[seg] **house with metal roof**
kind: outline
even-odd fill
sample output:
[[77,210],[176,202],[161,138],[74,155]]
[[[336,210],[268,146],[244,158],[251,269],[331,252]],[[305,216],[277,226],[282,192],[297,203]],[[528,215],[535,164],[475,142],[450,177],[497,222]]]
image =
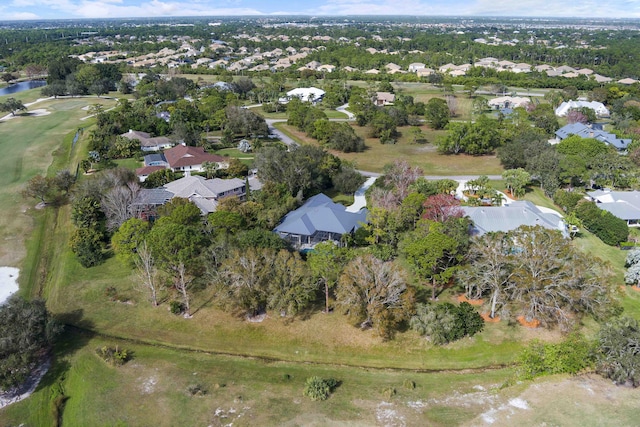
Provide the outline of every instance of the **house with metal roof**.
[[586,193],[592,199],[600,209],[605,210],[617,217],[626,221],[629,226],[640,227],[640,191],[612,191],[608,189],[598,190]]
[[327,195],[319,194],[310,198],[299,208],[288,213],[275,228],[274,232],[297,248],[311,248],[318,243],[330,240],[340,244],[342,236],[353,233],[366,222],[368,211],[364,208],[357,212],[348,212],[345,206],[333,202]]
[[281,103],[288,103],[292,98],[296,97],[303,101],[308,102],[315,104],[321,101],[326,93],[324,90],[314,87],[307,88],[296,88],[291,90],[286,93],[286,97],[280,98],[279,101]]
[[521,226],[541,226],[548,229],[560,231],[564,237],[569,237],[569,232],[563,219],[558,214],[541,210],[539,207],[528,201],[516,201],[502,206],[487,206],[475,207],[465,206],[461,207],[464,213],[473,222],[471,233],[473,235],[483,235],[490,232],[508,232],[516,229]]
[[570,110],[584,108],[588,108],[593,110],[598,117],[609,117],[610,114],[608,109],[602,103],[595,101],[575,101],[571,100],[562,103],[556,108],[555,112],[556,116],[563,117],[567,115]]
[[591,125],[591,126],[580,123],[572,123],[574,124],[569,124],[557,130],[555,134],[558,140],[559,141],[563,140],[572,135],[576,135],[582,138],[593,138],[612,146],[621,151],[626,149],[632,141],[631,139],[623,139],[619,138],[614,134],[609,133],[597,128],[597,124]]

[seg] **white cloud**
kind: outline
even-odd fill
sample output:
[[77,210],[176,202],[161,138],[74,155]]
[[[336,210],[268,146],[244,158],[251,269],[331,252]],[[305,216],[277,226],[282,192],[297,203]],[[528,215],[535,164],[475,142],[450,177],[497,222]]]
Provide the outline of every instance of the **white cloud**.
[[7,20],[31,20],[40,18],[39,16],[33,13],[27,12],[12,12],[14,13],[9,13],[5,15],[3,13],[3,18]]

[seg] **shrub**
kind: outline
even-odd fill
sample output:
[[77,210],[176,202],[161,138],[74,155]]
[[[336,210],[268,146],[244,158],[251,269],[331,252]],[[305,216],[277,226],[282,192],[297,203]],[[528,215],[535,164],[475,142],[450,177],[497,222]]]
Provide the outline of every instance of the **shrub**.
[[483,319],[471,305],[465,302],[457,306],[450,303],[446,303],[433,305],[419,305],[415,314],[410,321],[410,326],[419,333],[428,337],[434,344],[439,345],[445,344],[462,338],[466,336],[472,336],[483,329],[484,325]]
[[396,389],[393,387],[384,388],[382,392],[385,398],[390,399],[394,396],[396,395]]
[[413,380],[406,379],[403,383],[404,388],[411,390],[416,388],[416,384]]
[[127,361],[131,359],[132,355],[131,351],[124,349],[120,349],[118,346],[114,347],[104,346],[96,349],[96,354],[106,362],[113,366],[120,366],[127,362]]
[[628,227],[625,221],[616,217],[609,212],[599,209],[594,202],[580,201],[576,206],[575,211],[576,215],[582,222],[585,227],[599,238],[606,244],[613,246],[626,241],[629,233]]
[[187,387],[187,393],[192,396],[202,396],[207,394],[207,391],[205,387],[200,384],[192,384]]
[[635,319],[624,317],[612,321],[604,325],[600,331],[598,337],[598,344],[596,356],[597,368],[598,373],[618,384],[629,384],[637,388],[640,384],[640,327],[638,323]]
[[174,301],[170,301],[169,306],[170,312],[173,314],[180,314],[183,312],[184,308],[183,304],[179,301],[173,300]]
[[520,357],[520,375],[526,379],[531,379],[538,376],[565,373],[574,375],[588,368],[592,367],[594,363],[593,350],[593,344],[585,339],[582,335],[575,333],[568,336],[566,340],[560,343],[554,344],[545,344],[538,341],[533,341],[523,352]]
[[317,376],[313,376],[306,379],[303,395],[309,398],[314,401],[322,400],[326,400],[329,396],[332,391],[338,386],[338,381],[332,378],[327,379],[323,379]]

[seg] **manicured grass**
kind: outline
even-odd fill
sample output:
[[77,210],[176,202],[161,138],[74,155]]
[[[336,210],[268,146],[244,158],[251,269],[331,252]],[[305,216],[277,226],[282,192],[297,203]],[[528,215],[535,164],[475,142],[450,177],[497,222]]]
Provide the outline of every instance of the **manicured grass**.
[[115,164],[116,163],[118,167],[127,168],[133,170],[140,168],[144,166],[144,163],[140,161],[135,158],[128,158],[126,159],[121,159],[115,160]]
[[553,201],[545,195],[543,190],[537,186],[530,186],[526,188],[524,199],[530,201],[536,205],[546,207],[557,211],[562,213],[561,209],[553,203]]
[[252,165],[255,158],[255,153],[251,152],[245,153],[242,152],[236,148],[228,148],[215,151],[215,155],[216,154],[227,157],[236,158],[240,160],[240,161],[248,166]]
[[[423,144],[413,144],[408,133],[409,127],[404,127],[399,129],[403,134],[396,144],[381,144],[378,139],[365,138],[366,150],[360,153],[344,153],[336,151],[330,152],[341,158],[355,163],[357,169],[375,172],[382,172],[385,165],[390,164],[397,160],[406,160],[413,166],[418,166],[422,168],[425,175],[484,175],[490,175],[501,174],[503,170],[496,156],[445,155],[438,153],[433,141],[445,135],[445,131],[434,131],[425,126],[420,126],[429,143]],[[315,140],[294,128],[283,123],[276,123],[276,127],[301,143],[318,144]],[[368,129],[354,125],[355,132],[364,137]]]
[[[487,396],[497,392],[497,388],[513,374],[510,369],[459,373],[425,373],[347,368],[339,366],[321,366],[291,363],[270,363],[259,360],[180,351],[159,347],[139,345],[129,342],[88,336],[71,332],[58,347],[55,365],[43,383],[30,399],[11,406],[0,413],[0,418],[11,424],[51,425],[51,413],[49,408],[50,390],[53,384],[60,382],[68,399],[63,414],[63,426],[144,425],[170,426],[179,425],[273,425],[309,425],[321,420],[328,425],[338,423],[355,423],[359,425],[378,425],[379,407],[385,401],[393,406],[394,411],[410,425],[457,425],[467,422],[485,410],[484,402],[471,400],[480,386],[487,390]],[[313,375],[337,379],[340,383],[326,402],[314,402],[302,396],[305,379]],[[95,355],[94,349],[106,345],[133,350],[133,360],[118,368],[109,366]],[[444,418],[430,411],[416,411],[407,404],[415,401],[431,401],[450,411],[451,416]],[[201,396],[191,396],[187,391],[188,385],[201,385],[207,392]],[[447,402],[447,395],[469,395],[470,400],[457,399]],[[383,391],[390,388],[397,390],[394,396],[389,396]],[[402,385],[412,380],[414,387]],[[227,418],[221,418],[221,410]]]
[[[60,149],[63,139],[67,138],[68,150],[75,130],[80,126],[85,127],[91,124],[78,120],[87,114],[81,108],[95,102],[113,105],[113,100],[90,98],[76,98],[45,101],[37,104],[29,109],[45,109],[52,114],[41,116],[34,116],[27,114],[21,114],[14,118],[0,122],[0,149],[3,154],[0,158],[0,168],[3,172],[0,176],[0,239],[5,243],[0,248],[0,265],[17,265],[25,256],[24,238],[30,235],[34,222],[27,211],[35,205],[35,201],[22,198],[21,191],[27,181],[37,174],[45,174],[53,160],[53,153]],[[50,169],[52,174],[57,170],[71,167],[75,173],[75,163],[70,163],[69,152],[59,157],[61,163]],[[33,96],[26,93],[25,97]]]

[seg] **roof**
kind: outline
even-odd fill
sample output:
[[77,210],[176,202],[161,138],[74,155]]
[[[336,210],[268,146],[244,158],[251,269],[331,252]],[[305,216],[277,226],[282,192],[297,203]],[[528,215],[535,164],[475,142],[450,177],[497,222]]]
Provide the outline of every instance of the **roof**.
[[146,166],[141,168],[137,168],[135,172],[137,177],[138,176],[147,176],[154,172],[166,169],[165,167],[161,166]]
[[564,116],[572,109],[589,108],[595,111],[597,115],[604,116],[609,116],[609,110],[602,103],[594,101],[572,101],[563,102],[556,108],[555,113],[558,116]]
[[174,195],[162,188],[157,188],[155,189],[140,189],[137,196],[135,201],[132,203],[135,205],[162,205],[166,203],[174,197]]
[[170,144],[171,142],[168,137],[163,136],[155,137],[151,137],[150,134],[145,132],[132,130],[130,129],[128,132],[120,135],[121,136],[131,140],[139,140],[142,147],[155,147],[163,145]]
[[164,152],[165,157],[171,168],[177,168],[187,166],[200,165],[206,162],[220,163],[225,162],[225,158],[221,156],[208,153],[206,153],[202,147],[194,147],[183,145],[178,145],[169,149]]
[[572,123],[574,124],[569,124],[557,130],[555,133],[559,139],[563,140],[571,135],[576,135],[585,138],[593,138],[605,143],[613,146],[619,150],[625,150],[632,141],[631,139],[620,139],[614,134],[609,133],[599,129],[595,129],[581,123]]
[[321,89],[314,87],[307,88],[296,88],[287,92],[286,94],[288,98],[297,97],[302,100],[306,101],[310,99],[315,100],[319,99],[325,95],[325,91]]
[[335,203],[327,196],[323,194],[319,194],[307,200],[307,202],[297,209],[288,213],[274,230],[276,232],[281,233],[310,236],[319,231],[341,234],[349,233],[360,227],[360,224],[365,223],[368,212],[365,208],[355,213],[347,212],[345,206]]
[[567,235],[566,227],[563,220],[559,215],[548,212],[544,212],[531,202],[525,201],[517,201],[501,206],[475,207],[461,207],[467,217],[471,219],[474,225],[474,233],[481,235],[491,232],[506,232],[514,230],[523,225],[530,226],[534,226],[538,225],[549,229],[562,231],[563,235]]
[[514,108],[521,107],[525,106],[531,102],[529,98],[521,97],[503,96],[501,97],[494,98],[488,101],[488,105],[491,106],[509,105],[509,106]]
[[388,92],[376,92],[376,100],[381,101],[385,103],[393,103],[395,100],[395,94]]
[[189,198],[194,195],[205,198],[216,198],[221,194],[225,192],[240,188],[245,186],[245,181],[237,178],[227,179],[223,179],[217,178],[208,180],[201,176],[197,176],[193,175],[184,177],[166,184],[164,188],[176,197]]
[[618,218],[625,220],[640,220],[640,191],[621,191],[597,190],[587,193],[597,204],[600,209],[608,211]]

